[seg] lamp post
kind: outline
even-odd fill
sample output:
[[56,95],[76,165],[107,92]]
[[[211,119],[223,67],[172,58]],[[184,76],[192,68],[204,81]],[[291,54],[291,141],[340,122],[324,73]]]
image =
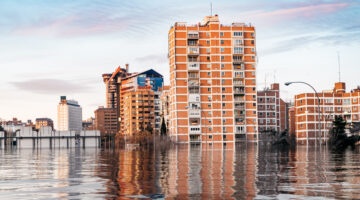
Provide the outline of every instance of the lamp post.
[[[318,107],[317,105],[318,109],[318,130],[320,134],[320,146],[321,144],[321,137],[322,139],[321,132],[321,121],[320,117],[321,113],[320,108],[320,99],[317,92],[313,86],[305,82],[301,81],[297,81],[293,82],[285,82],[285,85],[288,86],[291,84],[295,83],[299,83],[304,84],[312,88],[314,91],[318,101]],[[315,134],[316,140],[318,139],[317,134]],[[316,145],[316,142],[315,143]]]

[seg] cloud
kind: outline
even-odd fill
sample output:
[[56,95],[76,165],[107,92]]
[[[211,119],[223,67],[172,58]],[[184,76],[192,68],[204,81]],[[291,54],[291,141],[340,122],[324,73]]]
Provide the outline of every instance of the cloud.
[[168,60],[166,56],[167,55],[161,54],[151,54],[153,55],[149,55],[141,57],[137,57],[135,60],[142,63],[148,63],[159,64],[163,64],[168,62]]
[[18,82],[13,82],[9,83],[14,86],[19,90],[27,91],[32,93],[45,94],[56,94],[63,93],[61,94],[67,93],[65,94],[82,93],[86,93],[90,91],[90,86],[89,88],[87,84],[79,83],[68,81],[57,79],[31,79],[33,80],[29,80]]
[[292,20],[296,19],[298,20],[305,21],[311,19],[315,19],[320,16],[328,14],[334,13],[342,9],[344,9],[351,5],[347,3],[327,3],[323,4],[319,4],[301,5],[295,5],[295,7],[276,9],[271,11],[265,10],[267,11],[259,11],[252,14],[251,18],[258,20],[262,20],[267,23],[272,22],[269,24],[276,22],[280,22]]

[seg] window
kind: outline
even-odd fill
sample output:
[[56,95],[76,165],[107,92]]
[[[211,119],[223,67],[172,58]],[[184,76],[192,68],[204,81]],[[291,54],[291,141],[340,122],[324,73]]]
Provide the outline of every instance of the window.
[[224,36],[224,32],[220,32],[220,37],[223,37]]
[[227,105],[224,103],[222,103],[222,107],[225,107]]
[[225,99],[225,95],[222,95],[222,99]]
[[241,32],[233,32],[233,36],[238,37],[238,36],[242,36],[244,34]]
[[222,46],[220,49],[220,50],[222,54],[225,50]]
[[223,70],[221,73],[221,76],[225,76],[225,72]]
[[236,39],[235,41],[234,39],[234,44],[235,46],[239,46],[243,44],[243,41],[240,39]]
[[210,48],[206,48],[206,53],[210,53]]
[[211,88],[207,88],[208,92],[211,92]]
[[211,76],[211,72],[207,72],[207,76]]
[[221,64],[221,69],[224,69],[225,68],[225,64]]
[[255,43],[254,40],[251,40],[251,44],[254,44]]
[[210,45],[210,41],[208,40],[206,40],[206,44],[209,45]]
[[222,91],[223,92],[227,91],[226,90],[223,86]]
[[255,48],[251,48],[251,52],[255,52]]
[[225,56],[221,56],[221,60],[222,62],[225,58]]
[[224,40],[220,40],[220,44],[223,45],[224,44]]
[[207,64],[207,68],[211,68],[211,64]]
[[225,79],[220,80],[222,81],[222,84],[225,84]]
[[234,54],[242,54],[243,52],[243,48],[241,47],[234,47]]

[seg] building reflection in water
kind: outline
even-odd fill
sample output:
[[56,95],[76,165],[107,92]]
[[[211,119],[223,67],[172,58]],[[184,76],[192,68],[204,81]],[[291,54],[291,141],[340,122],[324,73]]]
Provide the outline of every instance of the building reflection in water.
[[107,185],[108,197],[121,199],[132,198],[146,198],[163,197],[167,199],[251,199],[278,198],[282,199],[310,197],[349,198],[360,198],[358,191],[360,180],[358,175],[351,171],[351,177],[340,169],[355,167],[350,165],[360,164],[359,154],[346,158],[339,156],[333,158],[329,152],[322,150],[301,146],[294,150],[274,148],[270,145],[251,143],[240,143],[238,144],[176,145],[169,149],[151,148],[143,150],[120,150],[116,152],[102,152],[101,158],[102,166],[98,171],[101,176],[108,179]]

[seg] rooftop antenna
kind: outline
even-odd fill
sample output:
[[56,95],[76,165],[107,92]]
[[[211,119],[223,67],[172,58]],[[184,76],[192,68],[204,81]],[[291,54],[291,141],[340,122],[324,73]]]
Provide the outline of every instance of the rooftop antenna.
[[274,70],[274,76],[273,74],[274,82],[272,83],[276,83],[276,70]]
[[339,82],[341,82],[341,74],[340,63],[340,59],[339,52],[337,52],[338,62],[338,68],[339,72],[338,70],[339,76]]
[[209,16],[212,16],[212,1],[210,4],[210,13],[211,15]]

